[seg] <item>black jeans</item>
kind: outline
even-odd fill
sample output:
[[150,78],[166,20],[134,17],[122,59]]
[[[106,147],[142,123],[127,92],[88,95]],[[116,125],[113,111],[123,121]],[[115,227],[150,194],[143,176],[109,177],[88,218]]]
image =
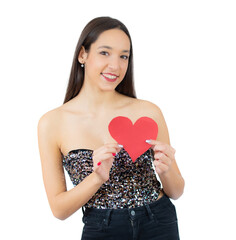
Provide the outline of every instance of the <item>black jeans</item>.
[[83,209],[84,216],[83,217],[84,226],[81,240],[145,240],[178,240],[179,236],[177,218],[175,207],[167,196],[165,195],[153,203],[149,204],[145,204],[145,206],[128,209],[101,209],[89,208]]

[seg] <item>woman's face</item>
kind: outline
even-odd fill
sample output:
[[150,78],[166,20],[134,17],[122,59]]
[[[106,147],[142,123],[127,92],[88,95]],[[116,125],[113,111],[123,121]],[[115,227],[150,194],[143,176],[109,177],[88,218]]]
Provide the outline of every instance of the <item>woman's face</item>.
[[101,90],[114,90],[118,84],[122,81],[126,73],[128,66],[130,50],[130,41],[128,37],[122,30],[116,29],[112,29],[103,32],[93,44],[91,44],[90,49],[88,53],[84,52],[83,57],[84,55],[85,69],[85,78],[84,80],[97,87]]

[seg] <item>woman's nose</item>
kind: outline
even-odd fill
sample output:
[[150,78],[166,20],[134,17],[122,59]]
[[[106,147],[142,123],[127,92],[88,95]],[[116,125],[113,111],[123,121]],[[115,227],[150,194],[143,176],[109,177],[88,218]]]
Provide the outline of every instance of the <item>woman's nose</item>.
[[119,64],[119,59],[118,59],[114,57],[115,58],[111,58],[108,64],[108,67],[113,70],[115,70],[119,69],[120,63]]

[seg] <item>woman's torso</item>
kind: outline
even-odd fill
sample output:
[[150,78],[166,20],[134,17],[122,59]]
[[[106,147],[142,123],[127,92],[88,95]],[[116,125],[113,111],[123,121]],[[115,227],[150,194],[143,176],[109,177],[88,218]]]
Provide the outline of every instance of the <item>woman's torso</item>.
[[[75,187],[78,184],[87,176],[92,172],[93,161],[92,160],[92,151],[107,143],[117,142],[109,135],[108,126],[109,122],[116,116],[125,116],[131,119],[133,123],[140,117],[145,116],[155,119],[156,117],[149,102],[127,97],[123,97],[120,104],[113,110],[102,112],[94,112],[81,110],[75,102],[71,101],[63,105],[57,110],[59,113],[59,124],[57,125],[59,142],[60,147],[63,158],[63,165],[70,177]],[[144,202],[150,203],[156,200],[161,196],[160,191],[160,184],[156,177],[153,167],[153,154],[151,148],[146,152],[133,163],[124,148],[117,155],[110,172],[110,180],[104,183],[94,196],[85,206],[99,208],[119,208],[143,206]]]

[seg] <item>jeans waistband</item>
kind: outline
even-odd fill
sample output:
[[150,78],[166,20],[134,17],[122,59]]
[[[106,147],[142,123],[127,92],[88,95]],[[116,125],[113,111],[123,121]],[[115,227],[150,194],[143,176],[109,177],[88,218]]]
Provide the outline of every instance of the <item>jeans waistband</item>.
[[151,210],[154,208],[161,207],[166,204],[170,201],[168,197],[164,194],[163,196],[156,201],[148,204],[144,202],[144,206],[132,208],[114,209],[105,209],[89,208],[85,208],[85,210],[82,208],[84,216],[85,217],[89,215],[89,216],[99,218],[103,218],[105,223],[106,221],[108,225],[108,223],[112,214],[112,218],[114,219],[118,218],[119,219],[123,216],[121,215],[127,216],[128,213],[130,219],[133,220],[144,215],[148,215],[148,216],[152,221],[153,217],[153,214]]

